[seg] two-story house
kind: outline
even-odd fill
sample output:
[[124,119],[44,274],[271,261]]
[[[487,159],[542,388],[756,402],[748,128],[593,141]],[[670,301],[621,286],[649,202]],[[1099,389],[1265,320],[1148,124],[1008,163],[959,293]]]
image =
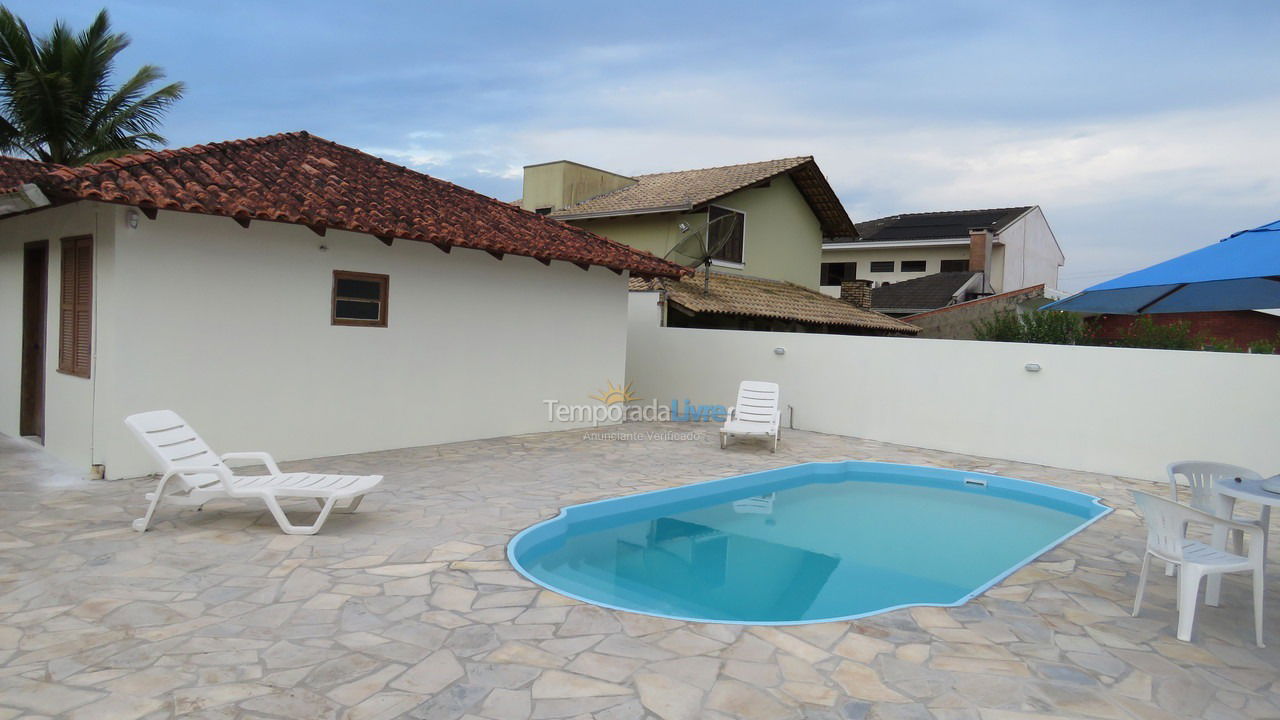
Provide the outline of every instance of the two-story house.
[[[915,334],[916,328],[852,303],[835,300],[818,292],[820,267],[825,242],[854,238],[857,229],[812,157],[805,156],[728,166],[628,176],[565,160],[525,166],[522,208],[561,220],[623,244],[700,269],[694,277],[646,284],[633,283],[633,291],[660,293],[663,323],[681,326],[872,334]],[[699,265],[698,247],[710,252],[706,262]]]
[[851,239],[830,239],[824,243],[821,264],[821,283],[824,293],[838,294],[841,281],[868,280],[875,287],[916,280],[947,272],[946,281],[936,277],[913,284],[946,285],[953,290],[973,296],[996,294],[1041,284],[1050,290],[1057,289],[1058,271],[1066,259],[1039,205],[1007,208],[902,214],[856,224],[857,236]]

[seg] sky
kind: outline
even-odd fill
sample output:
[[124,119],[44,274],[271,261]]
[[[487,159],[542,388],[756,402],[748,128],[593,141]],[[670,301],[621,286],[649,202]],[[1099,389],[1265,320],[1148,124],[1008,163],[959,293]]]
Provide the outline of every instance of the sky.
[[[520,197],[521,166],[564,158],[630,175],[813,154],[856,222],[906,212],[1040,204],[1067,256],[1060,285],[1071,292],[1279,218],[1280,106],[1280,3],[1267,0],[1198,1],[854,2],[389,2],[223,2],[217,3],[109,2],[113,26],[134,40],[119,62],[121,74],[147,62],[161,66],[189,89],[163,125],[170,147],[303,129],[508,201]],[[38,34],[60,18],[76,29],[87,25],[104,2],[6,2]]]

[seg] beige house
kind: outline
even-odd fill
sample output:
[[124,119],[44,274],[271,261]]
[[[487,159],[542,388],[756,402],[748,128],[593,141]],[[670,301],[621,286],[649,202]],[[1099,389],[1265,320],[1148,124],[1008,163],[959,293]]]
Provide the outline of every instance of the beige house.
[[715,221],[711,231],[727,233],[712,262],[715,271],[788,282],[817,290],[824,241],[855,237],[854,225],[812,157],[798,157],[737,165],[632,176],[623,175],[565,160],[524,167],[523,208],[553,217],[627,245],[662,256]]
[[902,214],[857,224],[857,236],[851,239],[831,239],[824,244],[821,261],[821,284],[824,292],[838,296],[841,281],[868,280],[874,287],[915,280],[939,273],[982,273],[976,295],[1000,293],[1040,284],[1051,290],[1057,289],[1059,269],[1066,259],[1039,205],[1006,208]]
[[564,160],[525,167],[522,208],[559,219],[626,245],[700,269],[694,277],[632,281],[632,310],[647,318],[652,304],[660,306],[660,322],[667,326],[790,332],[892,335],[915,335],[917,328],[868,309],[869,292],[857,303],[832,298],[818,292],[818,268],[824,241],[854,237],[855,227],[811,156],[631,177]]

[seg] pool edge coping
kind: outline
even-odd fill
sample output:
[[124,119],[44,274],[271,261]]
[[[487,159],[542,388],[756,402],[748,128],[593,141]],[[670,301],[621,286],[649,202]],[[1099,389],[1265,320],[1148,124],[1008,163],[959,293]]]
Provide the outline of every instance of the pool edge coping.
[[[836,622],[846,622],[913,607],[960,607],[986,592],[1045,554],[1114,512],[1115,508],[1104,503],[1100,497],[1039,481],[998,475],[993,473],[927,465],[861,460],[835,460],[831,461],[812,461],[656,489],[625,494],[561,507],[555,516],[538,521],[520,531],[507,542],[505,552],[508,561],[520,575],[541,588],[582,603],[621,612],[692,623],[750,626],[795,626]],[[965,475],[996,478],[1039,486],[1089,499],[1089,504],[1102,509],[1097,515],[1083,520],[1079,525],[1013,564],[1006,570],[954,602],[946,603],[906,603],[853,615],[807,620],[769,621],[739,621],[689,617],[637,610],[589,599],[563,590],[535,578],[515,557],[514,548],[525,535],[538,528],[566,517],[571,509],[616,502],[643,495],[655,495],[702,485],[712,485],[742,477],[808,465],[841,465],[849,464],[874,465],[902,468],[923,468],[949,471]]]

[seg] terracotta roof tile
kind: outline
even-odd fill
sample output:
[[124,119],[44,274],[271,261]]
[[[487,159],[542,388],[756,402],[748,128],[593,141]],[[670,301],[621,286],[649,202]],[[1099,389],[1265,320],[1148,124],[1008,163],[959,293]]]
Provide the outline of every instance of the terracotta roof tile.
[[663,210],[684,210],[691,209],[785,173],[789,174],[822,223],[825,236],[855,236],[856,230],[842,205],[811,156],[804,156],[735,165],[634,176],[635,184],[592,198],[569,208],[552,212],[553,217],[571,218],[609,216]]
[[704,273],[677,280],[655,280],[631,279],[630,289],[634,291],[665,289],[668,300],[694,312],[772,318],[818,324],[848,326],[894,334],[915,335],[920,329],[903,321],[872,311],[859,308],[849,303],[791,283],[747,276],[712,272],[708,290],[704,292]]
[[276,221],[433,243],[443,248],[460,247],[532,257],[544,262],[558,260],[651,276],[677,277],[684,269],[657,257],[585,231],[304,132],[298,132],[170,150],[148,151],[80,167],[55,167],[37,181],[51,198],[65,200],[83,199],[254,220]]
[[57,165],[20,158],[0,156],[0,192],[6,192],[27,183],[60,167]]

